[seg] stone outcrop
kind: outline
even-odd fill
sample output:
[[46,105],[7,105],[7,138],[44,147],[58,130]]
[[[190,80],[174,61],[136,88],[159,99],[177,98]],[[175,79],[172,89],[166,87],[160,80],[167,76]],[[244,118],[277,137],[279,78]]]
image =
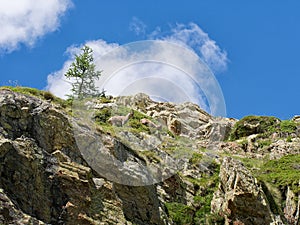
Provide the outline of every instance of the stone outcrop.
[[0,223],[3,224],[13,224],[18,225],[31,224],[44,225],[45,223],[41,221],[40,221],[33,217],[23,212],[19,209],[16,206],[11,200],[4,192],[3,189],[0,189]]
[[134,96],[127,96],[119,97],[116,101],[117,103],[122,105],[127,106],[140,111],[154,118],[157,118],[159,122],[163,125],[168,127],[168,129],[176,135],[183,135],[193,139],[204,139],[208,140],[212,142],[219,141],[223,141],[228,135],[230,131],[236,120],[232,119],[222,118],[215,118],[210,115],[206,112],[204,110],[200,109],[198,105],[191,103],[176,104],[167,102],[156,102],[152,100],[146,95],[141,93]]
[[212,206],[212,212],[225,217],[225,224],[231,224],[257,225],[264,224],[281,224],[276,221],[270,209],[269,203],[262,189],[250,172],[240,162],[226,156],[223,160],[220,171],[220,182],[218,190],[214,194],[214,198],[211,204]]
[[299,194],[297,197],[296,195],[290,188],[290,187],[287,188],[286,197],[286,201],[284,209],[284,215],[287,221],[291,224],[295,225],[299,224],[300,220],[299,218],[300,208],[300,203]]

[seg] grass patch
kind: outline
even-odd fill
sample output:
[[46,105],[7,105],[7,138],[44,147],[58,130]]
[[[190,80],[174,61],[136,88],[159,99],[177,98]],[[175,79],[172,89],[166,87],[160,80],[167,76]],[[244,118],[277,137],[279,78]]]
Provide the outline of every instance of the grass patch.
[[[213,198],[213,194],[216,190],[218,186],[219,182],[219,177],[220,165],[213,161],[211,161],[208,167],[213,173],[209,174],[203,173],[201,178],[197,179],[189,177],[183,177],[185,179],[193,184],[195,190],[198,190],[193,202],[192,206],[188,206],[181,203],[174,202],[170,203],[165,203],[167,208],[170,216],[175,224],[224,224],[224,219],[214,214],[211,214],[211,202]],[[194,160],[200,160],[200,155],[194,155]]]
[[57,104],[61,106],[63,108],[71,107],[72,102],[65,100],[62,99],[55,96],[51,93],[49,91],[45,91],[39,90],[34,88],[17,86],[15,87],[7,86],[3,86],[5,87],[0,87],[0,90],[9,90],[15,92],[37,97],[43,100],[49,100],[55,104]]
[[[94,114],[94,118],[96,122],[98,124],[103,126],[104,124],[109,125],[108,123],[108,119],[113,116],[126,116],[131,110],[130,108],[122,106],[120,106],[116,109],[106,108],[104,108],[100,110],[96,110]],[[151,119],[146,115],[138,111],[134,111],[134,113],[133,117],[129,119],[127,123],[124,127],[124,129],[129,128],[131,132],[136,134],[142,132],[150,133],[150,128],[139,122],[143,118]]]
[[239,160],[243,163],[245,167],[251,171],[253,171],[255,169],[257,170],[258,169],[264,164],[264,160],[268,161],[266,160],[268,159],[262,159],[252,158],[244,157],[246,158],[237,157],[233,157],[238,160]]
[[175,137],[177,138],[173,138],[167,135],[167,133],[164,133],[165,136],[162,138],[162,142],[158,147],[162,150],[169,154],[178,159],[183,158],[192,158],[192,155],[193,153],[191,149],[192,148],[192,144],[190,139],[185,137],[177,136]]
[[282,122],[281,120],[280,127],[280,131],[286,133],[294,133],[297,129],[297,123],[291,120],[283,120]]
[[203,154],[195,152],[191,155],[193,156],[189,159],[189,163],[193,165],[197,165],[201,162],[203,158]]
[[98,123],[102,125],[104,124],[102,123],[107,123],[108,120],[111,116],[111,110],[109,108],[105,108],[101,110],[97,110],[94,115],[94,120],[95,118],[96,123]]
[[100,97],[97,99],[101,102],[99,103],[111,103],[112,102],[111,99],[108,98],[104,96]]
[[252,134],[269,133],[275,132],[277,127],[279,126],[280,120],[274,117],[260,116],[247,116],[236,122],[236,123],[233,128],[229,135],[229,140],[232,141],[237,140],[243,137],[246,137]]
[[295,154],[297,155],[288,155],[276,160],[270,160],[264,163],[256,175],[261,180],[272,184],[279,188],[290,186],[292,190],[296,193],[300,192],[299,182],[300,178],[300,154]]
[[261,139],[257,140],[257,141],[259,149],[260,148],[269,147],[272,143],[273,142],[269,139]]
[[253,134],[258,134],[259,139],[260,138],[267,138],[272,134],[276,132],[280,134],[284,134],[288,135],[296,132],[300,124],[292,120],[285,120],[281,121],[277,118],[275,117],[261,116],[246,116],[236,123],[230,133],[229,136],[228,140],[230,141],[234,141]]
[[289,136],[286,138],[286,142],[292,142],[292,138],[293,137]]
[[139,155],[146,157],[150,162],[159,163],[163,160],[158,156],[156,152],[153,151],[155,150],[148,150],[146,151],[139,151]]
[[192,207],[185,205],[181,203],[173,202],[169,203],[165,203],[165,205],[168,210],[169,215],[175,224],[181,225],[192,224],[193,224],[194,213],[195,213]]
[[220,166],[213,161],[212,160],[211,165],[207,166],[214,172],[211,174],[203,174],[203,175],[200,179],[193,181],[195,182],[200,186],[206,188],[199,195],[194,196],[194,201],[197,206],[195,211],[194,224],[223,224],[223,218],[216,216],[218,215],[211,214],[211,202],[213,198],[213,194],[216,190],[218,186],[219,182],[219,178]]
[[236,142],[241,146],[242,149],[247,149],[248,145],[248,140],[245,138],[241,139]]

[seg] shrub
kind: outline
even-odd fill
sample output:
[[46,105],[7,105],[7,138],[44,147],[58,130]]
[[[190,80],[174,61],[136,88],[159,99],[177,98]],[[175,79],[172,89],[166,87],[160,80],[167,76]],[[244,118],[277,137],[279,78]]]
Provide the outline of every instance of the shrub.
[[104,96],[103,96],[99,98],[100,102],[103,103],[111,103],[111,99],[108,98]]
[[55,98],[53,94],[48,91],[44,91],[46,92],[43,92],[43,97],[47,100],[51,100],[52,102]]
[[102,123],[106,123],[107,121],[111,116],[111,110],[107,108],[104,108],[104,109],[96,111],[94,117],[95,121],[98,122]]
[[282,122],[281,120],[280,127],[280,131],[286,133],[292,133],[296,131],[297,129],[297,125],[294,121],[288,120],[283,120]]

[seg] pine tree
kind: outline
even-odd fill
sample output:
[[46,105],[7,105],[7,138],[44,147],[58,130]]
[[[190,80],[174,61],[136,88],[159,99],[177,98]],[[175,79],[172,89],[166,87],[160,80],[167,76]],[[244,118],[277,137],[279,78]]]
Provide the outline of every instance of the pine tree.
[[71,65],[67,72],[66,71],[65,77],[69,79],[76,80],[72,84],[72,93],[71,97],[81,99],[88,97],[93,97],[97,96],[104,95],[104,91],[99,92],[95,85],[95,80],[98,80],[101,75],[101,71],[95,71],[95,67],[94,60],[92,55],[93,51],[90,47],[85,45],[81,50],[83,52],[79,55],[75,55],[75,61]]

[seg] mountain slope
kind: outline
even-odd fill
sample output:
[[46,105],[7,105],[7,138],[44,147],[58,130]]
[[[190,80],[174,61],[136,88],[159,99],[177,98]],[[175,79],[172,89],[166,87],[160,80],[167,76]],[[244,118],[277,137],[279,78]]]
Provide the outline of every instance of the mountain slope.
[[[53,96],[49,93],[23,88],[1,88],[0,96],[0,224],[283,224],[299,224],[299,190],[300,146],[298,117],[290,121],[284,121],[271,117],[248,116],[239,121],[225,118],[214,118],[190,102],[179,105],[171,103],[156,103],[144,94],[126,97],[90,99],[84,102],[74,102],[70,104]],[[134,114],[123,127],[112,126],[108,120],[113,116],[126,116],[132,109]],[[142,119],[147,119],[148,123],[141,123]]]

